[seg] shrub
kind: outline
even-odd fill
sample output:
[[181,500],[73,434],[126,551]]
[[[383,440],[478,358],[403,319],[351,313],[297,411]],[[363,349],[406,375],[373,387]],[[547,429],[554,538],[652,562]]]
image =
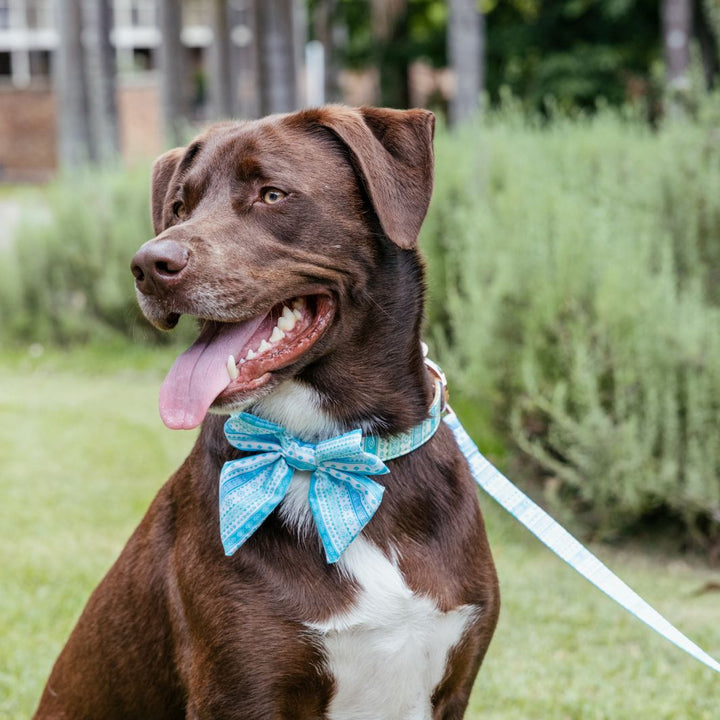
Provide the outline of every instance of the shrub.
[[129,171],[107,170],[88,170],[76,176],[58,178],[24,211],[14,244],[1,260],[3,276],[12,280],[0,290],[0,310],[7,319],[3,328],[6,336],[17,341],[69,344],[112,335],[124,336],[140,340],[164,341],[168,337],[154,331],[142,317],[135,300],[132,276],[129,269],[130,260],[141,243],[153,236],[149,208],[149,168],[141,167]]
[[[437,131],[437,188],[420,240],[429,258],[428,335],[452,380],[453,402],[486,451],[523,469],[516,475],[540,479],[549,501],[559,501],[600,537],[631,529],[657,513],[671,514],[693,540],[720,553],[720,149],[720,102],[701,107],[698,121],[665,125],[655,130],[637,118],[600,110],[594,117],[529,120],[512,105],[452,133]],[[26,218],[0,284],[0,311],[6,336],[17,341],[71,343],[109,335],[156,341],[161,338],[187,340],[191,331],[161,335],[150,330],[137,309],[128,264],[140,241],[150,237],[147,167],[126,173],[94,172],[49,186],[46,210]]]
[[602,537],[631,528],[659,511],[672,513],[694,539],[717,551],[720,538],[720,153],[718,116],[708,112],[698,123],[667,124],[656,132],[638,120],[603,112],[592,118],[556,119],[547,125],[524,120],[516,113],[502,113],[438,138],[437,190],[421,241],[430,255],[430,331],[458,395],[491,415],[495,431],[511,441],[515,456],[539,469],[548,498],[562,499]]

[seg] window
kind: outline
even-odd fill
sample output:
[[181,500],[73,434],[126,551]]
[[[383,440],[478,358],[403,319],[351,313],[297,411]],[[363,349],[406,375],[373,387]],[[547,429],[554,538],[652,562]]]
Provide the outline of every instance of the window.
[[0,77],[7,77],[11,76],[12,71],[11,58],[10,52],[0,52]]

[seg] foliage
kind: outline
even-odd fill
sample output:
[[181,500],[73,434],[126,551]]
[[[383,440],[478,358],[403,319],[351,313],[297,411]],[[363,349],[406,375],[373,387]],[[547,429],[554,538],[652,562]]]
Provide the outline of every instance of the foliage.
[[422,237],[430,256],[431,328],[443,363],[453,376],[456,393],[493,413],[495,432],[514,441],[516,454],[537,463],[548,499],[560,498],[604,537],[630,528],[660,512],[670,513],[691,537],[716,553],[720,539],[720,298],[717,281],[720,265],[720,116],[716,97],[699,124],[667,124],[655,133],[637,119],[603,111],[596,118],[558,119],[549,124],[524,121],[520,113],[505,110],[454,135],[439,134],[436,195]]
[[92,170],[55,180],[47,189],[44,203],[35,198],[33,207],[26,209],[14,245],[0,257],[0,269],[8,280],[0,289],[0,312],[7,320],[3,328],[6,336],[26,342],[52,342],[62,344],[86,341],[93,337],[118,335],[163,341],[165,337],[152,330],[140,314],[134,296],[129,264],[134,253],[143,241],[152,237],[149,207],[149,170],[144,166],[130,171]]
[[[701,105],[697,123],[668,123],[655,131],[633,115],[601,110],[595,118],[562,116],[531,120],[510,100],[496,113],[451,135],[440,127],[437,134],[437,178],[435,196],[423,230],[422,243],[429,256],[430,303],[428,332],[453,380],[454,404],[485,449],[539,478],[549,499],[561,500],[575,518],[605,537],[633,528],[660,513],[671,513],[679,533],[716,552],[720,536],[720,284],[720,103]],[[22,342],[71,344],[99,337],[158,341],[137,311],[128,261],[140,243],[151,235],[147,203],[147,174],[145,168],[128,173],[94,173],[50,186],[47,210],[26,221],[13,256],[4,260],[0,305],[6,339]],[[159,338],[188,340],[192,327]]]
[[500,100],[500,89],[507,86],[531,108],[542,108],[548,96],[564,108],[579,106],[594,109],[596,98],[602,97],[612,104],[621,104],[635,94],[652,97],[654,91],[651,80],[653,64],[659,61],[661,53],[658,0],[499,0],[492,3],[488,18],[488,92],[495,101]]
[[[342,65],[353,68],[367,67],[377,61],[379,54],[392,49],[379,46],[395,44],[393,57],[396,62],[406,64],[414,59],[423,58],[438,66],[445,65],[445,28],[447,17],[447,6],[443,0],[410,0],[396,1],[386,7],[382,13],[377,10],[383,6],[382,0],[338,0],[334,6],[333,21],[347,29],[347,43],[340,49]],[[324,0],[309,0],[309,7],[311,12]],[[396,25],[400,33],[393,38],[388,37],[396,30]]]
[[[375,67],[380,71],[380,95],[379,104],[387,106],[407,107],[410,101],[408,85],[408,65],[415,60],[422,59],[439,68],[446,63],[445,41],[447,12],[445,0],[395,0],[391,3],[384,0],[339,0],[333,4],[332,22],[335,26],[343,28],[344,43],[333,50],[338,55],[336,59],[341,66],[355,69]],[[327,0],[309,0],[308,5],[310,15]]]
[[[656,69],[662,58],[659,0],[479,0],[478,5],[486,15],[486,67],[487,91],[493,104],[500,103],[502,88],[507,88],[531,110],[543,109],[549,98],[562,108],[583,107],[592,111],[599,96],[615,106],[636,98],[646,101],[649,115],[654,115],[660,92]],[[340,0],[334,4],[334,22],[344,28],[346,39],[339,59],[342,65],[352,67],[377,67],[381,70],[382,104],[402,106],[409,100],[398,87],[397,75],[406,72],[409,63],[421,59],[436,67],[444,67],[446,63],[446,29],[448,4],[442,0],[396,0],[388,4],[389,27],[379,27],[377,8],[386,5],[378,0]],[[309,0],[310,12],[325,0]],[[705,23],[711,38],[714,31],[712,24]]]
[[[31,716],[53,663],[89,595],[121,549],[159,487],[184,458],[196,434],[167,431],[157,418],[156,397],[161,375],[154,371],[132,372],[127,368],[164,366],[172,361],[168,350],[106,349],[81,347],[65,359],[48,352],[42,359],[0,366],[0,384],[3,388],[0,421],[4,430],[0,438],[0,553],[4,559],[0,566],[0,718],[18,720]],[[487,498],[483,508],[503,591],[503,611],[466,716],[469,720],[515,720],[519,718],[572,718],[576,720],[713,720],[717,715],[717,677],[629,616],[555,558]],[[717,574],[676,558],[601,549],[603,559],[662,612],[717,657],[720,645],[716,592],[697,593],[704,587],[711,588]]]

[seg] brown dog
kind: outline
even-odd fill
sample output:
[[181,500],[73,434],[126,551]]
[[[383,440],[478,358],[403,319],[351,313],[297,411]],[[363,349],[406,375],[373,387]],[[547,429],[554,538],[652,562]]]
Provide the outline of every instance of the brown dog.
[[159,328],[172,328],[184,312],[204,322],[198,342],[178,359],[161,389],[161,415],[170,428],[203,426],[190,456],[160,492],[114,566],[95,591],[55,665],[35,717],[72,719],[233,718],[241,719],[420,720],[461,718],[496,623],[499,604],[498,586],[473,483],[465,461],[445,425],[416,451],[388,462],[383,504],[336,564],[327,564],[308,508],[306,472],[296,472],[284,501],[230,558],[223,553],[218,526],[218,477],[224,462],[242,456],[224,439],[222,415],[247,408],[310,443],[359,427],[368,434],[389,435],[406,431],[426,418],[433,390],[420,348],[424,272],[415,244],[432,192],[434,118],[430,112],[330,107],[250,122],[216,124],[187,147],[163,154],[153,168],[152,213],[157,237],[143,245],[132,262],[143,313]]

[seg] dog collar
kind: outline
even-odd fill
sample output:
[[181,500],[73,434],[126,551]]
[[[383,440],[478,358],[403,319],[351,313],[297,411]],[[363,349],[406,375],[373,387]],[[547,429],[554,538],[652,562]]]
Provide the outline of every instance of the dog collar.
[[414,451],[430,439],[435,433],[440,425],[445,404],[445,388],[442,381],[439,377],[435,382],[434,396],[426,419],[407,432],[385,437],[371,435],[363,437],[363,447],[365,451],[375,454],[382,460],[391,460]]
[[345,550],[371,519],[379,506],[385,488],[370,477],[389,473],[383,461],[394,459],[417,449],[433,436],[441,423],[445,397],[442,379],[438,375],[433,399],[427,418],[407,432],[386,437],[364,436],[359,429],[313,444],[296,439],[281,426],[249,413],[233,414],[224,425],[225,435],[232,446],[248,454],[242,458],[226,462],[221,470],[219,498],[220,510],[220,532],[225,554],[230,556],[253,534],[285,497],[296,470],[310,473],[308,501],[329,563],[337,562]]

